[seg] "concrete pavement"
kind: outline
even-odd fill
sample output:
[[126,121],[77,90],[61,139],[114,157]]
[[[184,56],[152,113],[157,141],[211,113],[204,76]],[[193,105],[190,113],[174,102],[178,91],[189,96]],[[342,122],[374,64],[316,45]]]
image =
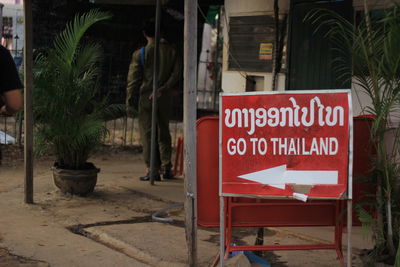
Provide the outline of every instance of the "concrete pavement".
[[[150,221],[151,214],[172,203],[184,201],[183,179],[159,182],[152,186],[136,178],[143,174],[144,168],[140,155],[114,152],[107,155],[99,155],[93,158],[93,162],[102,169],[94,193],[86,198],[62,195],[54,186],[49,168],[51,161],[42,160],[35,163],[34,197],[35,205],[23,204],[23,169],[0,169],[0,236],[0,247],[7,248],[11,253],[52,266],[184,266],[187,256],[184,229],[183,209],[179,207],[171,210],[167,215],[176,221],[172,224],[165,224]],[[303,251],[291,252],[267,252],[267,259],[279,266],[332,266],[332,261],[337,262],[335,251]],[[321,241],[328,241],[332,231],[330,228],[270,228],[266,234],[266,242],[277,243],[289,242],[294,243]],[[219,234],[217,229],[200,229],[198,234],[199,242],[199,266],[208,266],[217,254],[219,245]],[[238,229],[235,234],[237,242],[252,244],[255,238],[254,230]],[[370,247],[371,243],[362,241],[359,228],[353,228],[353,236],[354,244],[358,250]],[[313,265],[316,261],[320,265]]]

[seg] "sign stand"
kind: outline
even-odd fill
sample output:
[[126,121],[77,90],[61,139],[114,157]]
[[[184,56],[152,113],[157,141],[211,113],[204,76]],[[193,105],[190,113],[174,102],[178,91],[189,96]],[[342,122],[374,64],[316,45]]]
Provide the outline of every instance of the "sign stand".
[[[219,189],[220,201],[220,261],[221,267],[231,251],[300,250],[335,249],[342,266],[351,266],[352,187],[352,115],[350,90],[319,90],[315,91],[255,92],[236,94],[221,94],[220,105],[219,143],[220,147],[219,163],[220,181]],[[311,206],[315,205],[320,207],[326,205],[334,214],[334,224],[316,218],[318,222],[293,222],[286,226],[306,226],[331,225],[335,226],[334,243],[328,244],[235,246],[231,244],[232,227],[240,222],[234,221],[234,210],[242,208],[261,208],[265,209],[278,204],[271,199],[295,199],[307,202],[298,204]],[[342,248],[342,236],[344,224],[341,214],[345,206],[345,200],[347,200],[347,260],[345,264]],[[272,222],[255,221],[249,220],[242,227],[263,227],[274,226]],[[297,202],[289,201],[286,205],[296,206]],[[256,201],[245,201],[252,198],[265,199]]]
[[225,250],[225,239],[226,230],[225,215],[225,202],[224,197],[220,197],[220,266],[224,266]]
[[[253,203],[245,203],[235,202],[233,197],[220,197],[220,258],[221,266],[223,266],[224,259],[228,258],[230,252],[237,251],[263,251],[286,250],[317,250],[334,249],[342,266],[345,266],[342,246],[343,220],[340,220],[341,214],[345,205],[343,200],[334,200],[327,202],[315,203],[315,205],[320,205],[333,206],[335,209],[335,221],[334,242],[330,244],[321,244],[271,245],[256,245],[236,246],[232,246],[231,239],[233,226],[233,222],[232,220],[234,212],[233,211],[235,207],[260,207],[272,205],[276,205],[267,202]],[[348,231],[347,249],[347,266],[351,266],[351,245],[351,227],[347,227]],[[252,224],[244,224],[243,227],[266,227],[270,224],[254,223]],[[351,210],[351,200],[347,200],[347,207],[348,211]],[[347,221],[348,225],[351,225],[352,216]]]
[[352,199],[348,199],[347,202],[347,265],[345,266],[351,267],[352,265],[352,244],[351,240],[352,228]]

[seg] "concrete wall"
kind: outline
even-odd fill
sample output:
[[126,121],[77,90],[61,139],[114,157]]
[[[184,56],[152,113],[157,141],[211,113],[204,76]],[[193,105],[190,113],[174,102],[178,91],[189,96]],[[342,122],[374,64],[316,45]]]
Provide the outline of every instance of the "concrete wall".
[[354,84],[355,81],[353,81],[351,91],[352,89],[352,95],[353,115],[355,116],[368,114],[366,111],[366,107],[370,105],[371,101],[369,97],[365,92],[362,87]]
[[[223,26],[224,34],[223,61],[222,84],[222,90],[225,92],[244,92],[246,88],[246,76],[252,76],[256,83],[255,86],[255,90],[260,91],[270,91],[272,84],[272,74],[268,73],[239,71],[228,71],[228,52],[229,38],[226,25],[230,16],[241,16],[264,15],[273,15],[273,0],[250,0],[246,1],[240,0],[225,0],[225,17],[223,16],[221,20]],[[353,83],[352,87],[353,109],[353,114],[356,116],[361,114],[365,114],[365,109],[371,102],[368,96],[363,92],[361,88]],[[283,14],[287,12],[290,4],[288,0],[279,0],[280,14]],[[285,83],[286,75],[282,73],[279,76],[277,88],[281,91],[285,90]]]
[[[244,92],[246,87],[246,76],[253,76],[256,83],[254,88],[258,91],[265,91],[271,90],[272,82],[272,74],[263,72],[229,71],[228,68],[228,52],[229,38],[226,25],[229,21],[229,16],[243,16],[266,15],[273,15],[273,0],[249,0],[245,1],[241,0],[225,0],[225,16],[222,17],[221,22],[223,29],[224,37],[223,58],[222,87],[223,92]],[[286,13],[289,7],[289,0],[280,0],[279,2],[280,14]],[[280,73],[278,81],[278,90],[284,90],[285,80],[285,75]]]

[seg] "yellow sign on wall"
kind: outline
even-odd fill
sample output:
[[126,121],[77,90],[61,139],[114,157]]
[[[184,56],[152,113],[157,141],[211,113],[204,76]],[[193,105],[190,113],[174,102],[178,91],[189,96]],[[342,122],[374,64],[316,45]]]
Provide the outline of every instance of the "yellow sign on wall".
[[273,43],[260,43],[259,55],[259,59],[262,60],[272,60]]

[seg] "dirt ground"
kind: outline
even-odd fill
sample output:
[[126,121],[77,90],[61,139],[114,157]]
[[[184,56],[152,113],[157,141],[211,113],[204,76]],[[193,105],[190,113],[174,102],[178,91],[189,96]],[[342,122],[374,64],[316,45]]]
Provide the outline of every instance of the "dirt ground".
[[18,256],[12,254],[8,251],[6,249],[0,248],[0,267],[17,267],[21,266],[28,267],[48,267],[49,265],[48,263],[40,261],[28,259]]
[[[85,198],[61,194],[53,184],[49,168],[53,161],[49,158],[43,158],[35,162],[34,177],[34,205],[23,205],[23,166],[7,167],[0,167],[0,215],[0,257],[0,266],[22,266],[27,267],[62,266],[161,266],[159,262],[165,262],[164,266],[183,266],[187,256],[184,234],[184,210],[180,207],[171,210],[167,215],[175,220],[173,224],[153,223],[150,215],[172,203],[182,201],[184,197],[182,177],[173,181],[159,182],[157,186],[150,187],[149,183],[138,182],[138,177],[143,174],[144,168],[138,148],[121,150],[121,149],[104,148],[91,159],[101,170],[95,192]],[[271,262],[273,266],[285,267],[320,266],[339,266],[335,251],[281,251],[265,252],[264,257]],[[215,257],[219,246],[219,236],[218,229],[199,229],[200,266],[209,266]],[[278,244],[306,244],[315,242],[315,238],[309,238],[272,228],[265,231],[265,243]],[[236,229],[234,240],[237,244],[253,244],[255,239],[255,229]],[[361,266],[357,248],[354,252],[354,266]]]

